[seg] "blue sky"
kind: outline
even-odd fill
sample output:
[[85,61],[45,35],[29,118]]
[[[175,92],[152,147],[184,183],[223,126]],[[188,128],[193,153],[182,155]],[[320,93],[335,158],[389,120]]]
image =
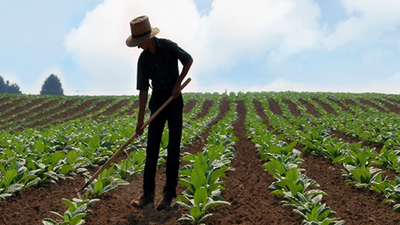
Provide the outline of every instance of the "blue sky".
[[338,0],[334,1],[318,0],[247,0],[245,5],[243,1],[221,0],[86,0],[52,1],[48,0],[28,1],[10,1],[0,0],[0,76],[19,85],[22,92],[28,94],[38,94],[45,79],[51,74],[59,76],[66,95],[136,95],[136,63],[141,50],[127,47],[124,40],[130,35],[129,21],[137,16],[145,14],[149,16],[152,26],[160,28],[159,37],[172,39],[193,56],[194,63],[188,76],[192,78],[192,82],[185,90],[193,92],[286,91],[361,92],[400,93],[400,0]]

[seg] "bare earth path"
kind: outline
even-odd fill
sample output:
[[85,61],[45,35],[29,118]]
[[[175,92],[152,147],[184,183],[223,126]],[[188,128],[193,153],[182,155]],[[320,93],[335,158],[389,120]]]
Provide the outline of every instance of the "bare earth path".
[[237,157],[232,160],[231,165],[235,170],[227,173],[226,181],[225,185],[226,189],[222,191],[222,195],[226,201],[231,202],[231,206],[222,206],[215,208],[209,224],[268,224],[273,225],[288,224],[301,224],[302,218],[297,214],[291,212],[291,210],[284,208],[278,204],[282,199],[272,194],[268,187],[274,180],[272,176],[262,168],[262,164],[261,159],[257,156],[255,146],[246,136],[246,129],[244,124],[246,112],[243,101],[239,101],[237,106],[238,118],[234,126],[235,135],[240,139],[234,146],[237,152]]
[[[337,213],[336,217],[345,220],[346,224],[357,225],[374,224],[389,225],[400,224],[400,214],[393,211],[392,206],[382,204],[383,197],[374,192],[354,188],[352,185],[345,185],[344,183],[346,179],[341,176],[341,172],[342,166],[339,164],[332,164],[321,157],[308,154],[303,154],[304,161],[306,170],[305,174],[310,178],[318,182],[320,185],[319,189],[327,193],[329,196],[324,196],[322,200]],[[260,104],[254,104],[261,118],[265,117]],[[292,109],[292,113],[296,111],[296,109]],[[312,113],[313,109],[308,112]],[[313,107],[310,104],[309,108]]]

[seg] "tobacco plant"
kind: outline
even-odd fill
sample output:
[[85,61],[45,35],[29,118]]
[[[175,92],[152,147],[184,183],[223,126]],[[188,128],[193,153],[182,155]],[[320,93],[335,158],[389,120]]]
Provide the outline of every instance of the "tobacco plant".
[[97,199],[88,199],[88,197],[89,191],[87,191],[83,199],[73,198],[72,201],[71,201],[67,199],[63,198],[62,201],[67,207],[67,209],[64,213],[63,215],[59,213],[52,211],[50,212],[53,214],[59,217],[61,221],[62,222],[58,222],[52,219],[48,218],[43,219],[42,221],[44,225],[80,225],[86,223],[83,219],[84,217],[90,213],[91,213],[91,210],[87,210],[87,207],[92,204],[101,200]]
[[[88,189],[93,195],[97,197],[110,191],[116,188],[120,185],[129,185],[129,183],[121,179],[118,173],[116,173],[115,169],[111,168],[109,169],[104,169],[99,175],[97,179],[94,179],[94,181],[88,185]],[[91,176],[89,175],[84,175],[87,177],[87,181]]]

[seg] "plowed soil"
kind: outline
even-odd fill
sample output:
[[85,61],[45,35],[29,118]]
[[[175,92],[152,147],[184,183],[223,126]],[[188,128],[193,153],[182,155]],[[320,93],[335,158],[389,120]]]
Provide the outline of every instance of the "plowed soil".
[[[233,125],[234,131],[239,140],[234,146],[238,155],[232,161],[231,166],[236,170],[227,172],[225,180],[225,188],[222,192],[223,199],[232,204],[219,206],[211,210],[213,214],[206,224],[243,224],[300,225],[303,219],[300,215],[292,212],[279,204],[283,199],[271,193],[268,187],[275,179],[261,167],[263,163],[257,155],[255,146],[246,136],[246,129],[244,123],[246,112],[243,102],[237,101],[238,120]],[[321,199],[337,213],[336,217],[345,220],[347,224],[353,225],[378,224],[391,225],[400,224],[400,213],[393,211],[392,206],[382,204],[382,197],[375,193],[344,184],[345,179],[340,174],[341,165],[331,163],[320,157],[305,154],[301,157],[305,160],[306,175],[320,184],[318,188],[329,194]],[[142,175],[139,175],[130,180],[130,185],[120,186],[106,195],[100,197],[100,201],[90,206],[93,213],[85,217],[86,224],[93,225],[104,224],[120,225],[143,224],[176,224],[176,220],[183,214],[189,212],[177,205],[166,211],[158,212],[152,204],[140,210],[129,205],[130,201],[141,196],[142,192]],[[50,211],[63,213],[67,207],[61,202],[62,198],[72,199],[78,197],[74,192],[76,188],[80,188],[84,183],[83,177],[77,176],[72,180],[61,180],[56,184],[42,186],[31,188],[4,201],[0,201],[0,224],[11,225],[42,224],[42,219],[47,217],[58,219]],[[197,153],[203,149],[212,125],[218,122],[230,109],[229,102],[225,99],[220,104],[220,114],[208,127],[203,133],[201,138],[181,150],[183,152]],[[163,166],[157,171],[155,205],[161,200],[162,191],[165,181],[165,168]],[[263,111],[262,106],[259,101],[254,101],[257,112],[263,119],[264,123],[268,126],[268,119]],[[300,112],[296,105],[289,101],[284,101],[295,116],[301,116]],[[276,102],[270,100],[269,106],[273,113],[282,114],[281,110]],[[204,116],[212,105],[212,101],[205,101],[201,112],[198,117]],[[185,108],[185,112],[189,112],[197,102],[189,100]],[[319,116],[307,102],[302,102],[309,112]],[[182,185],[178,185],[177,193],[181,192],[186,188]],[[346,141],[358,141],[348,137]],[[325,106],[325,111],[333,110]],[[137,107],[137,104],[132,104],[132,108]],[[391,111],[397,109],[392,106]],[[335,133],[339,136],[345,134]]]

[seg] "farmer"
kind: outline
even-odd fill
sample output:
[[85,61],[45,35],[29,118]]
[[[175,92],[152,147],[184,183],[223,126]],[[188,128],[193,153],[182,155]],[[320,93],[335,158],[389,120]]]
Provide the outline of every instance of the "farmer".
[[[161,31],[157,28],[151,28],[148,16],[141,16],[131,20],[130,25],[132,34],[126,41],[127,46],[132,47],[136,47],[144,49],[138,60],[137,79],[137,90],[139,90],[139,104],[138,121],[136,127],[136,133],[140,135],[144,132],[141,128],[144,123],[145,108],[148,100],[148,88],[152,87],[152,93],[149,106],[152,115],[173,95],[173,99],[149,125],[145,167],[143,179],[143,195],[137,200],[131,202],[131,206],[143,208],[146,205],[154,202],[155,181],[156,169],[159,155],[159,151],[162,135],[166,121],[168,121],[169,135],[169,139],[167,152],[166,173],[166,183],[163,190],[163,198],[161,202],[157,207],[157,210],[164,210],[170,207],[172,199],[176,197],[176,189],[178,177],[181,138],[182,130],[182,119],[183,99],[180,90],[181,83],[187,74],[191,66],[193,61],[192,57],[175,43],[170,40],[154,37]],[[178,65],[178,61],[183,64],[183,68],[179,75]],[[148,83],[151,79],[151,85]]]

